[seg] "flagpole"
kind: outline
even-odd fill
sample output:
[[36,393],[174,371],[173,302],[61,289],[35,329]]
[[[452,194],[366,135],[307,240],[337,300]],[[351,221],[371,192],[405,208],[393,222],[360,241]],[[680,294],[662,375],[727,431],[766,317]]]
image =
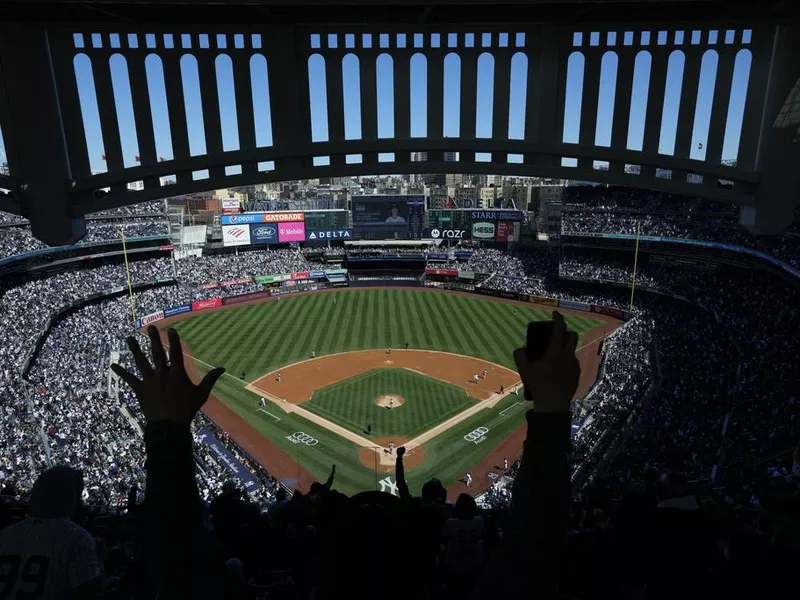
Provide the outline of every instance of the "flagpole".
[[126,269],[127,280],[129,295],[131,315],[132,317],[132,325],[135,332],[136,329],[136,321],[134,301],[133,297],[129,264],[124,230],[123,226],[119,231],[122,239],[123,251]]
[[629,307],[629,312],[633,313],[633,304],[634,294],[636,282],[636,278],[638,262],[638,258],[640,235],[640,223],[637,219],[637,228],[635,250],[635,254],[631,292]]

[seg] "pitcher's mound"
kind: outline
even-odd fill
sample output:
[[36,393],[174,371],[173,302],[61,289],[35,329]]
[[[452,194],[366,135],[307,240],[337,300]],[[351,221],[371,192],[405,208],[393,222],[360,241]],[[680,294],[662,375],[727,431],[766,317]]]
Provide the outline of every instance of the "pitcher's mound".
[[404,397],[397,395],[382,395],[377,397],[375,401],[379,407],[388,408],[396,408],[404,404]]

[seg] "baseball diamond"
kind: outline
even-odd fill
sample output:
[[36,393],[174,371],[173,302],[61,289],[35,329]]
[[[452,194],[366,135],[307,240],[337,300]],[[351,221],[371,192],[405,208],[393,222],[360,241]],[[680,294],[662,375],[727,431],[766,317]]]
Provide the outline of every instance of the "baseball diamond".
[[[514,460],[521,452],[520,430],[524,427],[524,400],[513,392],[520,379],[513,370],[512,350],[521,345],[526,322],[550,319],[551,309],[520,302],[509,302],[441,291],[384,288],[301,294],[279,302],[272,300],[161,321],[161,327],[174,322],[194,363],[193,376],[203,376],[213,364],[227,368],[205,410],[253,456],[281,479],[296,479],[301,486],[326,477],[332,463],[337,465],[336,486],[347,494],[375,488],[376,471],[390,471],[393,463],[388,441],[418,449],[407,468],[407,480],[413,490],[433,475],[454,488],[465,471],[474,470],[477,481],[503,460],[495,452]],[[595,377],[598,362],[596,342],[616,327],[616,321],[602,315],[566,312],[568,327],[579,333],[584,372],[579,393],[584,393]],[[376,398],[387,395],[402,396],[405,402],[400,410],[377,407]],[[257,410],[261,396],[268,399],[268,409]]]

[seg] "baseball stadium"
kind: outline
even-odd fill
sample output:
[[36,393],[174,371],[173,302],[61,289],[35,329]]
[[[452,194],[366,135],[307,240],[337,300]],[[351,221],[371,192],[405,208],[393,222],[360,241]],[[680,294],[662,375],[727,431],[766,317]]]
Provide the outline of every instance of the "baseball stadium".
[[0,0],[0,599],[452,600],[510,598],[667,600],[782,597],[800,553],[800,99],[800,30],[792,2],[708,0],[429,0],[419,3],[384,0]]

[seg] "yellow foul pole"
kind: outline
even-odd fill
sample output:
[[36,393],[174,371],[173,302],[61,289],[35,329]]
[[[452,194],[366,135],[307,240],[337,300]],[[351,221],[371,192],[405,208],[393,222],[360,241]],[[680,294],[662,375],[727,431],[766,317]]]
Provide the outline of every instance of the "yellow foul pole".
[[634,266],[633,271],[633,275],[631,289],[631,293],[629,307],[629,312],[633,312],[633,303],[636,281],[636,277],[638,262],[638,258],[640,235],[640,223],[641,222],[637,221],[637,228],[635,250]]
[[120,228],[120,232],[123,248],[127,278],[128,289],[129,293],[130,307],[132,319],[132,324],[134,331],[136,328],[136,321],[134,301],[133,297],[129,264],[125,237],[124,228]]

